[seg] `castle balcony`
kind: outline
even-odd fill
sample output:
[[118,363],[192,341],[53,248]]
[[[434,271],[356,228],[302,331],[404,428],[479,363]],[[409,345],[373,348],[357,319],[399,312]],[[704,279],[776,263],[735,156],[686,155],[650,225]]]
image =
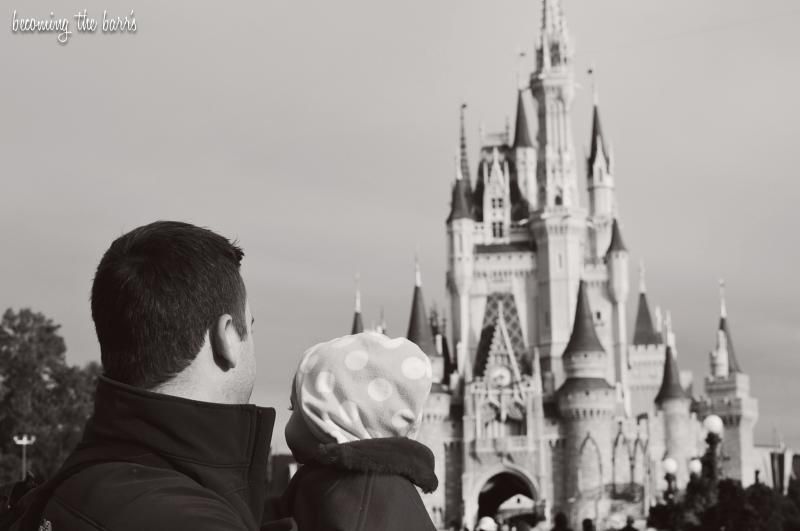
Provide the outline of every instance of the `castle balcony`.
[[520,451],[531,451],[535,449],[535,443],[525,435],[516,435],[514,436],[508,436],[492,438],[484,438],[471,441],[471,451],[475,454],[505,454]]

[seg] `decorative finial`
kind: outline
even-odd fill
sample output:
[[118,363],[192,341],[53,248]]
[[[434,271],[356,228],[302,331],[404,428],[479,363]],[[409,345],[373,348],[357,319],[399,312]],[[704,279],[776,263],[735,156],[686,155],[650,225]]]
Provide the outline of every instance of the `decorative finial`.
[[518,52],[517,63],[517,70],[516,75],[517,87],[519,91],[524,90],[525,87],[524,82],[523,70],[524,66],[524,58],[527,56],[524,50],[520,49]]
[[593,63],[586,72],[591,77],[592,88],[593,102],[594,106],[597,106],[599,102],[599,97],[596,78],[595,69]]
[[671,313],[668,309],[665,313],[664,321],[665,331],[665,338],[667,346],[668,346],[674,349],[675,347],[675,343],[672,322]]
[[419,264],[418,255],[418,250],[415,254],[415,286],[420,287],[422,286],[421,272]]
[[662,312],[660,306],[656,306],[654,311],[655,315],[656,325],[655,323],[656,329],[657,331],[662,332],[663,330],[663,321]]
[[725,295],[725,283],[724,279],[719,279],[720,299],[720,314],[721,318],[726,318],[727,316],[726,300]]
[[360,281],[360,273],[357,272],[355,275],[355,313],[361,313],[361,304]]
[[511,140],[511,132],[510,117],[506,114],[505,121],[505,133],[506,143],[510,144]]
[[486,132],[485,125],[482,121],[479,126],[479,133],[480,141],[482,145],[485,143]]
[[646,293],[645,274],[645,268],[644,259],[640,260],[639,273],[639,287],[640,293]]
[[461,169],[460,154],[460,148],[458,148],[454,157],[455,169],[455,177],[457,182],[463,180],[463,173]]

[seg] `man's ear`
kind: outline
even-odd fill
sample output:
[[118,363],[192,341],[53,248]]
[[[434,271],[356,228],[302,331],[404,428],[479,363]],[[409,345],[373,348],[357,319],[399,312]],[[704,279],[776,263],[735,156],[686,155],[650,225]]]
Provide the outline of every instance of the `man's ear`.
[[239,351],[238,344],[240,340],[235,328],[231,315],[227,314],[223,314],[216,322],[211,331],[211,343],[214,359],[218,366],[224,370],[235,368],[239,360]]

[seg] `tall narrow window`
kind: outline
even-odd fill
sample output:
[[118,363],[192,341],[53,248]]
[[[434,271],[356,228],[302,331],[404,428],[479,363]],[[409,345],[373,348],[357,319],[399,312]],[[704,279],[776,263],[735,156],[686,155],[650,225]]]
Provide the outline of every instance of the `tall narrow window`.
[[494,221],[496,222],[492,222],[492,231],[493,237],[498,238],[504,237],[503,236],[503,223],[498,221]]

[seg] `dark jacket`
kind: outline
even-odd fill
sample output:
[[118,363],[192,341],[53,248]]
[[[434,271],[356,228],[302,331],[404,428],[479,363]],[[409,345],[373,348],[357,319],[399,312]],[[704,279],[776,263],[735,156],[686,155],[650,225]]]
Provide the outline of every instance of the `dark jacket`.
[[286,514],[294,517],[299,531],[418,531],[435,530],[416,486],[427,492],[433,492],[437,487],[438,482],[434,472],[434,456],[426,446],[407,438],[384,438],[358,441],[349,443],[320,445],[317,452],[295,473],[283,498],[283,507]]
[[55,491],[44,511],[43,529],[79,531],[99,530],[122,531],[144,530],[157,531],[205,530],[248,531],[260,529],[266,493],[266,476],[269,447],[276,411],[249,405],[225,405],[200,402],[148,392],[101,377],[97,387],[94,412],[85,429],[82,441],[64,465],[64,469],[83,463],[93,464],[65,480]]

